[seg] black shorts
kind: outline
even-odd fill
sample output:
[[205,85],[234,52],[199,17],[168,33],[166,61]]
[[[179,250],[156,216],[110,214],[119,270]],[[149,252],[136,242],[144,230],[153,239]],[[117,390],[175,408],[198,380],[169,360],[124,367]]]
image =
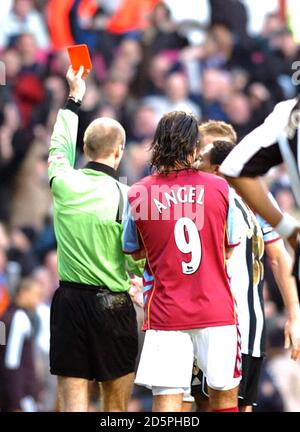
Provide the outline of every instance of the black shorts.
[[[263,361],[263,357],[256,358],[246,354],[242,354],[242,379],[240,383],[239,390],[239,406],[253,406],[257,404],[258,385]],[[195,396],[199,395],[203,398],[208,398],[208,392],[206,380],[201,370],[194,367],[193,372],[191,386],[191,395],[195,397]]]
[[138,339],[136,313],[128,292],[114,293],[104,287],[97,287],[67,282],[61,282],[59,287],[55,293],[52,302],[51,308],[50,371],[54,375],[83,378],[100,382],[114,379],[135,371],[135,366],[138,350]]
[[258,387],[262,366],[263,361],[263,357],[253,357],[249,355],[242,354],[242,379],[240,383],[239,392],[239,406],[253,406],[257,405]]

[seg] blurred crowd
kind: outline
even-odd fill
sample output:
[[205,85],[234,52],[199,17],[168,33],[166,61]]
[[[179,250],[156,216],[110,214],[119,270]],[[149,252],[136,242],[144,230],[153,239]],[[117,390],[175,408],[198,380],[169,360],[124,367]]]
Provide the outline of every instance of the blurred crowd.
[[[119,174],[129,185],[149,173],[150,145],[158,121],[164,113],[174,110],[192,111],[202,122],[210,119],[223,120],[232,124],[237,132],[239,140],[261,123],[279,101],[294,97],[300,89],[292,79],[294,61],[300,60],[300,48],[293,33],[276,8],[265,13],[262,26],[257,33],[248,32],[247,21],[255,12],[247,2],[235,0],[168,0],[8,0],[1,3],[0,20],[0,57],[5,66],[5,85],[0,85],[0,318],[26,278],[26,286],[40,286],[40,300],[31,315],[36,383],[34,398],[37,410],[52,411],[56,409],[55,381],[48,371],[50,301],[58,283],[56,268],[56,245],[52,222],[51,198],[47,177],[47,152],[57,112],[67,98],[65,75],[69,62],[66,46],[78,43],[88,43],[92,57],[93,69],[87,80],[87,93],[83,102],[79,121],[77,167],[83,166],[82,140],[84,129],[97,116],[110,116],[121,122],[127,133],[127,148]],[[300,411],[300,365],[291,362],[283,348],[282,314],[283,308],[278,290],[267,265],[267,281],[265,290],[269,340],[269,354],[262,378],[259,410],[280,411]],[[270,188],[282,209],[299,217],[284,166],[272,170],[267,179]],[[151,410],[151,396],[145,390],[135,389],[130,410]],[[98,395],[91,390],[91,400],[97,403]]]

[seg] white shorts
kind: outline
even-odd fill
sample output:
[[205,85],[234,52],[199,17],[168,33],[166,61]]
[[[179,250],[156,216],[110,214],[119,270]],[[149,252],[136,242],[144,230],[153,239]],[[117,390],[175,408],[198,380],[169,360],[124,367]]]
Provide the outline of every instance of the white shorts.
[[229,390],[238,386],[241,378],[241,364],[240,341],[237,325],[229,325],[199,329],[176,331],[147,330],[136,377],[135,383],[149,388],[172,389],[177,393],[180,388],[184,393],[189,389],[191,382],[193,362],[195,356],[198,366],[206,376],[209,387],[216,390]]

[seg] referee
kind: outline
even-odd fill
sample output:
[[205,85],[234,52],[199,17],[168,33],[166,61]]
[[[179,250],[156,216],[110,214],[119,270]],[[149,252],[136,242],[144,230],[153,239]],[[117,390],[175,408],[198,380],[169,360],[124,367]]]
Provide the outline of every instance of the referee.
[[264,123],[249,134],[231,152],[220,167],[220,172],[227,176],[228,180],[239,192],[252,208],[274,227],[277,233],[283,238],[287,238],[290,243],[296,250],[294,272],[298,285],[300,289],[300,268],[299,264],[300,254],[299,241],[297,242],[297,237],[300,232],[300,223],[288,214],[282,214],[269,198],[268,193],[259,176],[264,175],[270,168],[285,162],[290,176],[291,184],[297,204],[300,208],[300,125],[300,94],[297,99],[287,100],[276,105],[272,113],[265,119]]
[[135,365],[138,348],[136,313],[128,292],[130,281],[127,271],[138,272],[139,268],[130,257],[125,257],[122,252],[121,240],[122,228],[121,223],[122,211],[128,188],[117,181],[116,170],[122,158],[125,142],[125,133],[123,128],[117,121],[107,118],[98,118],[89,125],[84,136],[84,152],[90,161],[83,170],[74,170],[79,106],[87,88],[82,76],[84,70],[82,66],[76,74],[71,66],[66,76],[70,89],[70,95],[65,107],[59,111],[51,140],[49,152],[49,178],[54,204],[54,225],[58,247],[58,271],[61,284],[55,293],[51,308],[50,372],[58,377],[58,394],[61,411],[88,411],[88,380],[95,380],[101,384],[104,411],[126,411],[133,383]]

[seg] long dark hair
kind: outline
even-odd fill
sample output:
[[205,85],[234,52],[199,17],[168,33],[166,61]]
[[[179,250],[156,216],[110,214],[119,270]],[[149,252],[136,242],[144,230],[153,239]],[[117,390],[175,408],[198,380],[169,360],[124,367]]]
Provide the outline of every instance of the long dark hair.
[[158,172],[166,172],[178,169],[192,168],[193,161],[189,161],[190,156],[192,156],[195,150],[199,145],[199,138],[198,121],[193,115],[180,111],[175,111],[164,115],[159,122],[155,134],[154,139],[151,145],[152,152],[151,167]]

